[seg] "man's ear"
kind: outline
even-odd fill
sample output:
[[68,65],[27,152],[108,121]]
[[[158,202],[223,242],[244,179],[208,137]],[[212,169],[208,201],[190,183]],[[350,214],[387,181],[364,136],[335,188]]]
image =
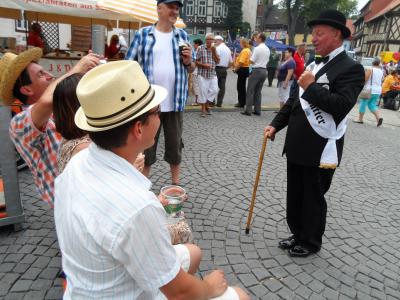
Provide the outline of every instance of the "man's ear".
[[26,86],[22,86],[20,89],[21,94],[25,95],[29,97],[33,96],[34,92],[33,91],[30,87]]

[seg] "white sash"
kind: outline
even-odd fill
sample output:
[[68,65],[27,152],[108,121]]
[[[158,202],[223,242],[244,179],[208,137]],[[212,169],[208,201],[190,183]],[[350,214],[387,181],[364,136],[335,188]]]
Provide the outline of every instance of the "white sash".
[[[309,123],[315,132],[322,137],[329,140],[328,141],[323,151],[320,161],[320,168],[331,169],[335,169],[338,164],[338,158],[336,144],[336,140],[340,139],[345,133],[347,126],[347,116],[343,119],[337,127],[335,122],[331,114],[325,112],[316,106],[315,105],[311,105],[301,97],[304,91],[300,86],[299,88],[299,93],[301,105]],[[329,90],[329,81],[325,73],[316,82],[323,85],[321,86]],[[316,73],[315,65],[311,64],[307,69],[312,71],[315,76]]]

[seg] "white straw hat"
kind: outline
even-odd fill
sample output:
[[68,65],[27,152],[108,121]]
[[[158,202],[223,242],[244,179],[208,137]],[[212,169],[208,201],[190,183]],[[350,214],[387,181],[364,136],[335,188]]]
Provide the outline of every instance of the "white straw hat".
[[134,119],[160,104],[167,97],[167,90],[160,86],[154,85],[150,85],[139,64],[135,61],[130,61],[124,60],[109,63],[96,67],[84,75],[78,84],[76,92],[81,106],[75,114],[75,123],[80,129],[91,132],[102,131],[108,130],[117,127]]

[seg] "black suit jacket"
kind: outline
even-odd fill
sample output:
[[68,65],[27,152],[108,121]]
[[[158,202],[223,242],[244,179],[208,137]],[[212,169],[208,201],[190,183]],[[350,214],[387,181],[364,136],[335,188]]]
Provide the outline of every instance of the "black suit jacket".
[[[364,70],[362,66],[347,56],[344,51],[335,57],[324,66],[316,75],[316,82],[311,84],[303,93],[302,98],[326,112],[332,115],[337,126],[351,110],[356,103],[359,94],[363,87],[365,79]],[[298,90],[291,94],[288,100],[270,124],[278,131],[288,126],[284,149],[288,160],[293,163],[306,166],[319,166],[322,153],[327,142],[327,139],[321,137],[314,131],[308,121],[300,103]],[[342,155],[344,136],[336,142],[338,154],[339,163]],[[329,83],[322,84],[316,83],[319,77],[326,73]],[[325,86],[328,85],[329,89]]]

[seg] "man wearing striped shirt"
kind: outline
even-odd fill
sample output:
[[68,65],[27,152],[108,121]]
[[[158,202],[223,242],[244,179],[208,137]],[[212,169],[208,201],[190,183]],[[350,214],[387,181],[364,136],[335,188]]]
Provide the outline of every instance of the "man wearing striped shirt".
[[[183,112],[188,94],[188,72],[194,71],[194,65],[192,61],[192,51],[187,34],[184,30],[173,27],[179,15],[179,8],[183,6],[182,1],[172,0],[158,0],[157,4],[158,22],[154,25],[146,27],[138,30],[127,54],[126,59],[138,61],[147,77],[150,82],[162,86],[168,90],[168,97],[161,105],[161,126],[156,138],[156,143],[149,149],[145,150],[145,166],[142,173],[149,177],[151,165],[155,163],[156,157],[157,143],[161,128],[163,127],[165,139],[165,153],[164,158],[170,165],[171,175],[173,184],[179,184],[180,165],[181,161],[183,144],[182,139]],[[178,45],[180,45],[186,44],[181,52]]]
[[92,141],[91,145],[74,156],[57,179],[55,185],[55,202],[54,217],[58,240],[62,254],[62,264],[67,280],[67,284],[63,299],[84,300],[90,299],[145,300],[185,299],[196,300],[210,299],[227,300],[250,300],[241,288],[228,287],[222,270],[214,271],[200,280],[193,275],[197,270],[201,257],[201,251],[197,246],[189,244],[172,246],[167,226],[166,212],[154,193],[150,191],[152,183],[133,166],[138,153],[153,145],[160,124],[159,113],[161,104],[168,93],[165,88],[155,85],[150,85],[137,62],[127,61],[118,61],[101,65],[84,75],[77,86],[76,92],[81,106],[75,114],[75,124],[81,129],[88,132]]

